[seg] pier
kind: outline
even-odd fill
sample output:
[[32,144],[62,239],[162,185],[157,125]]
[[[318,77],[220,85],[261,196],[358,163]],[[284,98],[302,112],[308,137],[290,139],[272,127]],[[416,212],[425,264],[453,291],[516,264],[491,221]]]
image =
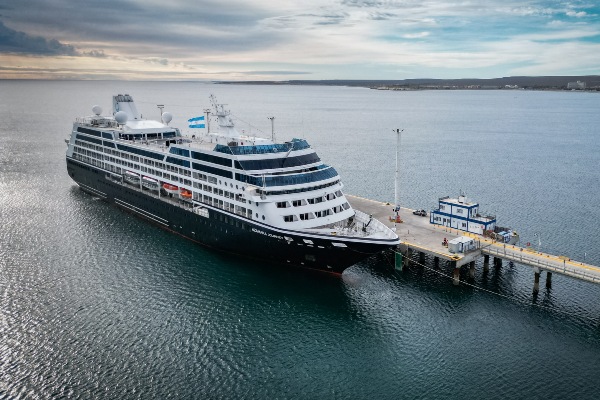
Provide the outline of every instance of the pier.
[[[404,256],[405,263],[410,263],[411,257],[414,253],[418,253],[420,262],[424,262],[425,255],[433,257],[436,267],[442,259],[453,269],[453,283],[457,286],[460,282],[460,267],[469,265],[469,274],[472,279],[475,273],[475,262],[483,256],[485,273],[489,268],[491,259],[495,267],[501,267],[504,260],[532,267],[534,279],[533,293],[539,291],[540,276],[546,271],[546,287],[551,287],[553,273],[559,274],[593,283],[600,284],[600,267],[573,260],[565,256],[559,256],[536,251],[532,249],[498,242],[488,238],[452,228],[431,224],[429,218],[413,214],[413,209],[401,208],[400,215],[403,222],[397,223],[390,218],[393,214],[393,205],[350,195],[346,196],[351,205],[368,214],[396,231],[401,240],[399,250]],[[474,239],[474,248],[463,253],[451,253],[447,246],[443,245],[444,240],[449,241],[460,237],[466,237]]]

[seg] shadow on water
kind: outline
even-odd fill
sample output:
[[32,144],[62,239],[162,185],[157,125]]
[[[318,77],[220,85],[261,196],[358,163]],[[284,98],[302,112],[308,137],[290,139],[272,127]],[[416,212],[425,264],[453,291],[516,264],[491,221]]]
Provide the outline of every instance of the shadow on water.
[[554,275],[552,286],[546,287],[544,277],[540,281],[540,288],[538,292],[533,292],[533,273],[529,267],[511,263],[504,263],[500,268],[492,265],[484,271],[483,260],[476,261],[475,276],[471,278],[468,265],[460,268],[460,286],[454,286],[452,280],[452,267],[443,262],[435,265],[432,257],[426,256],[422,264],[417,256],[412,257],[408,266],[404,265],[402,270],[394,269],[393,254],[389,253],[369,260],[358,268],[351,269],[351,274],[362,273],[362,278],[354,278],[349,281],[359,281],[366,285],[376,285],[387,280],[399,290],[414,289],[427,298],[436,299],[440,304],[444,303],[459,307],[471,302],[488,301],[492,307],[504,308],[508,304],[513,304],[524,310],[537,313],[541,316],[561,320],[567,319],[576,324],[587,327],[600,325],[599,307],[597,303],[587,302],[587,297],[581,298],[570,296],[571,292],[579,294],[587,289],[598,291],[597,287],[589,283],[575,280],[571,278]]

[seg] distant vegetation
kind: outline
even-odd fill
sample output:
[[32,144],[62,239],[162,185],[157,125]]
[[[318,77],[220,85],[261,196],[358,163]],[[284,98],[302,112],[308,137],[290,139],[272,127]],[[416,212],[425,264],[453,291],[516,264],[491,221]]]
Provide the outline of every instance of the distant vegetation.
[[268,84],[291,85],[315,85],[365,87],[382,90],[474,90],[497,89],[519,89],[542,90],[573,90],[600,91],[600,75],[590,75],[588,76],[549,76],[535,77],[521,76],[486,79],[415,79],[393,80],[300,80],[278,81],[231,81],[217,82],[224,84]]

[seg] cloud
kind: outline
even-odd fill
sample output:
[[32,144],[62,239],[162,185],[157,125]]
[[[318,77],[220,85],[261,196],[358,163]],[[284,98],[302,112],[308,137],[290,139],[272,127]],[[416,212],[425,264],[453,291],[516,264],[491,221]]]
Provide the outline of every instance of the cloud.
[[280,71],[275,70],[271,71],[265,71],[248,71],[242,72],[242,73],[250,75],[304,75],[311,74],[311,72],[299,71],[282,70]]
[[49,39],[39,36],[33,36],[26,33],[14,30],[6,26],[0,20],[0,52],[45,55],[78,55],[75,47],[60,42],[54,39]]
[[410,39],[415,39],[424,38],[430,35],[430,32],[428,32],[424,31],[424,32],[415,33],[411,33],[402,35],[403,38]]
[[80,53],[84,56],[100,58],[103,58],[107,57],[103,50],[89,50],[91,51],[85,52]]
[[[445,0],[282,0],[228,0],[226,7],[218,0],[78,0],[78,7],[72,7],[72,0],[0,0],[11,8],[0,9],[11,28],[0,25],[0,53],[3,67],[7,65],[8,53],[32,54],[36,56],[11,61],[17,75],[19,65],[38,66],[48,76],[68,71],[86,77],[111,75],[125,79],[213,79],[293,79],[296,75],[309,74],[315,79],[378,78],[384,79],[405,78],[411,73],[420,75],[434,70],[439,77],[486,74],[497,71],[499,76],[506,76],[514,66],[548,68],[554,65],[567,66],[555,50],[559,44],[570,44],[579,49],[597,50],[600,30],[591,17],[600,12],[589,0],[573,0],[569,3],[544,0],[498,0],[449,2]],[[575,59],[586,63],[579,68],[600,65],[600,52],[594,51],[588,56]],[[30,45],[15,45],[16,36]],[[539,57],[547,53],[559,58]],[[66,54],[80,57],[54,57]],[[590,47],[578,47],[582,43],[589,43]]]
[[168,59],[164,58],[152,58],[145,60],[145,61],[151,64],[157,64],[165,66],[167,66],[169,63]]
[[572,11],[567,11],[566,14],[567,16],[572,17],[581,18],[587,16],[587,13],[584,11],[579,11],[579,12],[570,10]]

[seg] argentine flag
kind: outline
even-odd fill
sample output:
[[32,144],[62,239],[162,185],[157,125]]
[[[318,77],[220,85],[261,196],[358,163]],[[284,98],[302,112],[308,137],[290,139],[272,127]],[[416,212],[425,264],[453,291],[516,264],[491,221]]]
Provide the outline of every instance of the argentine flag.
[[204,122],[205,118],[204,116],[200,116],[198,117],[192,118],[188,120],[189,124],[189,128],[205,128],[205,124]]

